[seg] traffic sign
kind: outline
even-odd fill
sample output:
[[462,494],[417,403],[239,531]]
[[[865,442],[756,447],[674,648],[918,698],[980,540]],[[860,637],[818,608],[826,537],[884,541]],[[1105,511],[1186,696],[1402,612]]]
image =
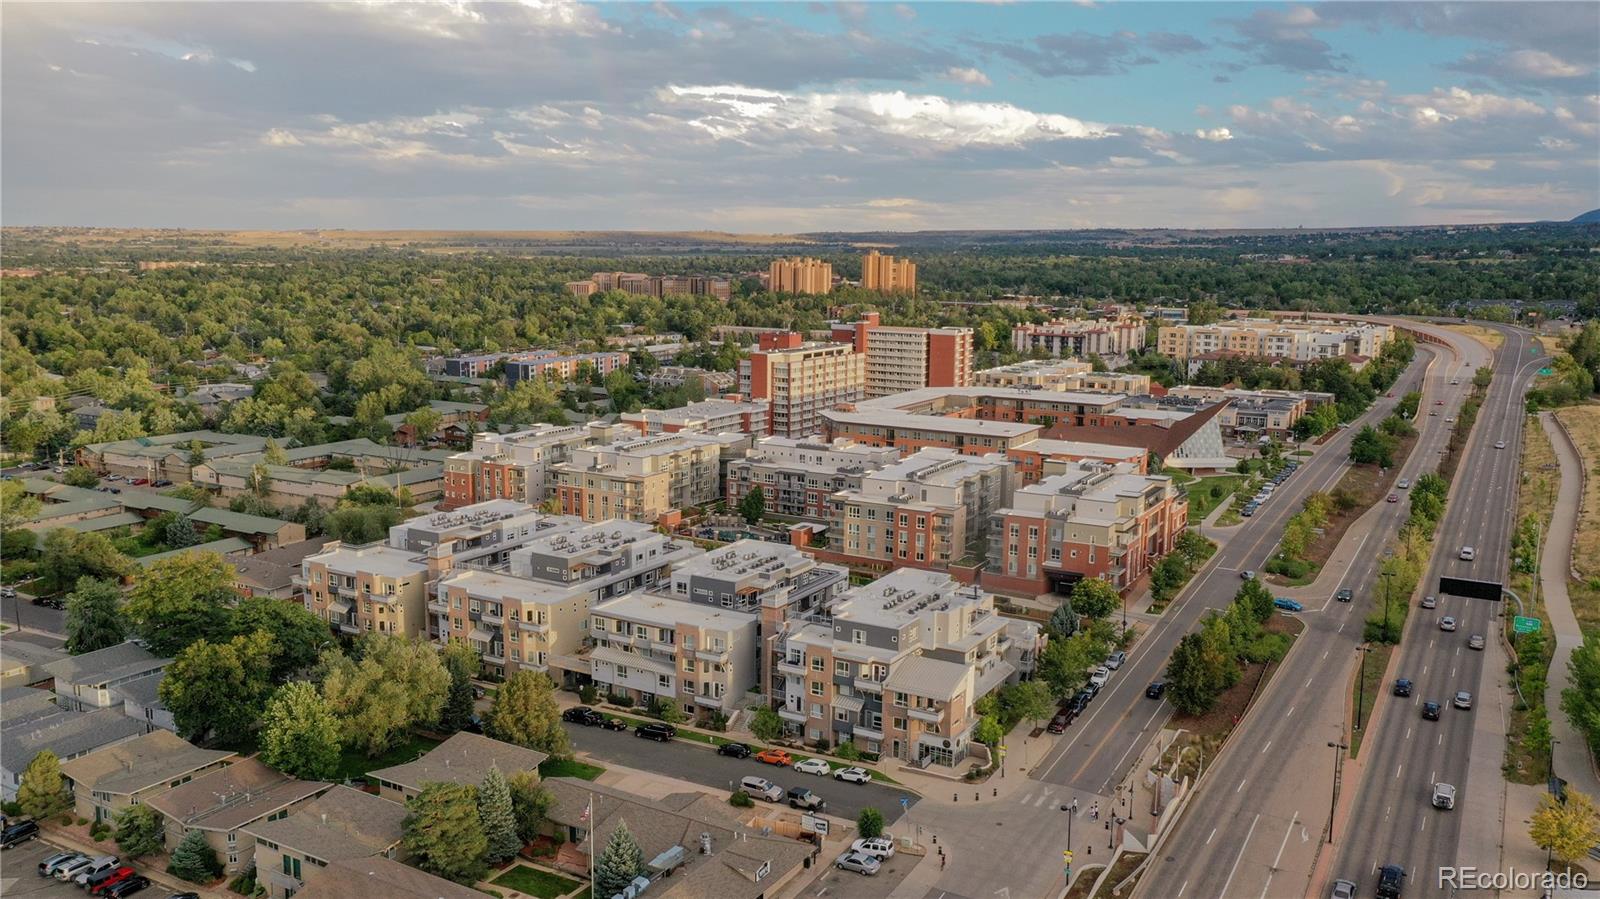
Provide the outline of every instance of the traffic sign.
[[1549,376],[1553,374],[1553,370],[1548,367],[1544,367],[1538,370],[1538,374],[1542,376]]
[[1538,618],[1519,616],[1514,616],[1513,629],[1515,633],[1522,634],[1540,632],[1542,625],[1542,621]]

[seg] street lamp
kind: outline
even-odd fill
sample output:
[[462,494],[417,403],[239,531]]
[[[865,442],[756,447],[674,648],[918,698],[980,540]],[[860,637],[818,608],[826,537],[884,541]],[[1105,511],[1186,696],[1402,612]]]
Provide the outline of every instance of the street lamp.
[[1360,654],[1360,673],[1358,677],[1358,705],[1356,711],[1356,718],[1354,729],[1358,730],[1362,727],[1364,700],[1365,662],[1367,654],[1371,652],[1371,647],[1366,644],[1356,646],[1356,652]]
[[1335,749],[1334,766],[1332,772],[1332,794],[1330,802],[1330,810],[1327,841],[1330,845],[1333,841],[1334,827],[1334,818],[1340,784],[1339,775],[1342,763],[1342,753],[1349,748],[1347,744],[1341,741],[1328,741],[1328,747]]
[[1384,642],[1397,643],[1399,641],[1392,638],[1389,631],[1390,623],[1390,594],[1389,590],[1394,571],[1387,570],[1380,573],[1384,583]]

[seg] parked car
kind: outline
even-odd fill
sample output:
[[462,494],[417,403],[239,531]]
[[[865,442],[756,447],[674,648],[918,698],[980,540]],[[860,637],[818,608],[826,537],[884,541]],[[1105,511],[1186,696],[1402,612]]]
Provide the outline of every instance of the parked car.
[[1273,604],[1276,608],[1291,612],[1299,612],[1303,611],[1303,605],[1298,601],[1285,597],[1276,597]]
[[872,838],[857,839],[851,844],[850,851],[867,855],[884,860],[893,857],[896,851],[894,841],[888,838],[880,836]]
[[562,713],[562,721],[586,726],[595,726],[601,723],[605,716],[592,708],[585,706],[580,706],[567,709]]
[[87,856],[81,853],[72,851],[64,851],[52,855],[40,861],[38,865],[38,876],[52,876],[55,870],[81,860],[87,860]]
[[831,765],[822,759],[814,758],[809,758],[795,762],[792,766],[793,770],[802,773],[820,776],[827,776],[831,771]]
[[0,597],[14,599],[17,597],[17,591],[12,587],[0,587]]
[[753,797],[762,799],[769,802],[777,802],[782,800],[784,796],[784,791],[782,787],[764,778],[757,776],[746,776],[741,779],[740,783],[741,789]]
[[139,478],[129,482],[131,486],[149,486],[149,479],[143,478]]
[[1252,517],[1258,507],[1252,503],[1251,504],[1247,504],[1242,508],[1240,513],[1242,517]]
[[152,486],[159,488],[171,487],[173,484],[172,480],[162,479],[154,481]]
[[752,753],[752,748],[747,744],[740,742],[728,742],[717,745],[717,754],[740,759],[748,758]]
[[1433,788],[1432,801],[1433,807],[1445,810],[1453,809],[1456,801],[1456,789],[1453,785],[1446,783],[1436,783]]
[[1399,678],[1394,682],[1393,689],[1393,695],[1400,697],[1408,697],[1412,695],[1413,691],[1413,682],[1405,678]]
[[804,787],[797,787],[788,789],[788,804],[793,808],[815,811],[822,809],[826,803],[821,797]]
[[1341,588],[1336,593],[1335,597],[1338,602],[1349,603],[1353,601],[1353,591],[1349,588]]
[[56,880],[66,882],[76,882],[77,875],[82,873],[101,863],[108,864],[114,867],[117,863],[116,856],[104,856],[100,857],[86,857],[78,861],[63,865],[57,868],[52,875]]
[[118,882],[109,888],[103,891],[102,895],[112,899],[118,899],[138,893],[151,885],[151,881],[145,876],[136,874]]
[[1470,546],[1463,546],[1459,553],[1459,559],[1467,561],[1471,561],[1475,559],[1475,548],[1469,545]]
[[1483,650],[1485,647],[1485,639],[1483,635],[1475,634],[1469,637],[1468,648],[1474,650]]
[[1439,720],[1441,711],[1441,707],[1439,703],[1431,701],[1427,701],[1422,704],[1421,711],[1422,717],[1426,720]]
[[85,878],[82,885],[90,895],[100,895],[105,888],[136,873],[132,867],[125,865],[120,865],[115,867],[102,870]]
[[55,597],[35,596],[32,600],[32,604],[36,606],[60,610],[64,608],[65,605],[62,599]]
[[1166,682],[1157,680],[1148,685],[1145,692],[1145,697],[1158,700],[1163,698],[1167,687]]
[[773,747],[761,751],[755,755],[755,760],[762,763],[786,767],[793,763],[793,758],[785,749]]
[[1083,688],[1073,695],[1069,708],[1080,715],[1087,707],[1094,697],[1095,693],[1088,688]]
[[638,725],[634,729],[634,734],[639,737],[654,740],[658,742],[666,742],[672,740],[676,735],[676,729],[670,725],[658,722],[651,722]]
[[856,872],[864,876],[871,876],[877,874],[881,868],[881,862],[873,856],[857,852],[847,851],[836,860],[835,865],[837,869]]
[[1439,627],[1441,631],[1453,632],[1457,630],[1458,625],[1456,619],[1451,616],[1442,616],[1439,620]]
[[1334,881],[1330,895],[1330,899],[1354,899],[1357,886],[1353,881],[1342,879]]
[[1102,666],[1095,669],[1090,675],[1088,683],[1097,689],[1101,688],[1108,682],[1111,672],[1108,667]]
[[1437,606],[1437,598],[1433,595],[1426,595],[1421,602],[1421,607],[1425,609],[1435,609]]
[[1049,733],[1056,734],[1064,733],[1067,727],[1074,718],[1067,711],[1061,711],[1051,718],[1046,728]]
[[1456,709],[1469,710],[1472,708],[1473,698],[1471,692],[1462,690],[1456,693],[1453,699],[1453,704]]
[[21,844],[35,839],[39,836],[40,830],[36,822],[30,819],[20,821],[6,825],[0,833],[0,850],[9,849]]
[[852,766],[835,770],[833,774],[834,779],[847,782],[862,784],[870,782],[871,778],[870,772],[861,767]]
[[1378,873],[1378,881],[1376,895],[1379,899],[1400,899],[1402,893],[1405,874],[1403,867],[1393,864],[1382,866]]
[[1126,652],[1119,650],[1111,653],[1105,660],[1103,664],[1107,668],[1113,671],[1119,670],[1126,660],[1127,656]]
[[623,719],[615,717],[606,717],[600,723],[600,728],[615,731],[626,731],[629,726]]

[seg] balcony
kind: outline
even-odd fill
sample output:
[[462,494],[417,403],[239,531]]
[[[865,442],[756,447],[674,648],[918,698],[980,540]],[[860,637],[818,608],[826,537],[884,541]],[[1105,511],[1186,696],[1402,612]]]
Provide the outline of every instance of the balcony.
[[801,677],[805,676],[806,670],[802,659],[780,658],[776,664],[777,670],[781,673]]
[[723,697],[701,694],[695,694],[693,697],[694,702],[698,705],[714,709],[722,709],[724,705]]
[[449,611],[448,601],[444,600],[429,600],[427,607],[430,612],[447,615]]
[[498,626],[504,624],[505,620],[503,612],[499,613],[493,613],[486,609],[480,614],[480,619],[484,624]]
[[883,683],[879,681],[859,677],[854,679],[853,684],[855,689],[860,692],[867,692],[880,695],[883,691]]
[[779,716],[785,720],[800,724],[804,724],[807,719],[804,710],[792,709],[786,706],[783,706],[778,709]]
[[360,633],[360,628],[358,622],[347,620],[343,620],[338,623],[339,630],[343,633],[355,635]]
[[498,662],[505,662],[504,647],[497,644],[491,644],[482,649],[482,656],[485,661]]
[[910,718],[927,723],[938,723],[941,718],[940,710],[922,707],[912,707],[907,709],[907,713]]
[[543,635],[548,635],[550,628],[548,621],[530,621],[523,619],[516,619],[517,626],[521,631],[536,633]]
[[861,723],[852,723],[852,736],[875,741],[881,741],[885,738],[881,728],[874,728],[867,724]]

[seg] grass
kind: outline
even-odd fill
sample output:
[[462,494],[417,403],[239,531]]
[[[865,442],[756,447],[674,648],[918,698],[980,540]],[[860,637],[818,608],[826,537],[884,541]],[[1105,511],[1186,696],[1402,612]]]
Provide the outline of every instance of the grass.
[[1190,517],[1196,521],[1202,521],[1220,504],[1236,494],[1237,490],[1246,479],[1240,475],[1222,475],[1200,479],[1187,488],[1190,508]]
[[[1395,649],[1390,644],[1371,644],[1364,663],[1364,678],[1359,673],[1363,670],[1358,660],[1358,677],[1353,685],[1352,706],[1356,708],[1356,715],[1351,722],[1352,728],[1349,733],[1350,757],[1354,758],[1358,755],[1365,733],[1372,727],[1372,710],[1381,692],[1386,688],[1385,675],[1390,657]],[[1356,719],[1363,723],[1359,730],[1353,727]]]
[[492,880],[492,884],[509,888],[525,894],[547,899],[555,899],[573,891],[580,886],[580,881],[574,880],[555,874],[519,864]]
[[1590,473],[1586,485],[1586,493],[1574,540],[1574,556],[1580,575],[1586,579],[1600,576],[1600,476],[1595,473],[1600,470],[1600,405],[1591,404],[1560,409],[1554,413],[1570,434],[1582,459],[1583,468]]
[[556,777],[571,777],[591,781],[595,780],[606,770],[604,767],[571,759],[549,758],[539,766],[539,770],[541,779],[548,779]]
[[1195,476],[1182,470],[1169,467],[1163,467],[1160,472],[1161,475],[1171,477],[1178,485],[1187,485],[1198,480]]
[[576,895],[573,899],[592,899],[592,887],[585,887],[581,892]]
[[334,780],[339,781],[365,779],[370,771],[410,762],[439,745],[439,740],[409,734],[403,741],[376,758],[370,758],[360,749],[345,750],[342,754]]
[[1476,339],[1485,344],[1492,350],[1497,350],[1505,340],[1500,332],[1481,325],[1473,324],[1461,324],[1457,323],[1443,326],[1449,329]]
[[[1093,897],[1109,897],[1113,895],[1112,890],[1125,878],[1129,876],[1136,867],[1144,861],[1146,853],[1126,852],[1119,856],[1110,873],[1103,882],[1100,890],[1095,893]],[[1132,894],[1132,887],[1124,889],[1123,894]]]

